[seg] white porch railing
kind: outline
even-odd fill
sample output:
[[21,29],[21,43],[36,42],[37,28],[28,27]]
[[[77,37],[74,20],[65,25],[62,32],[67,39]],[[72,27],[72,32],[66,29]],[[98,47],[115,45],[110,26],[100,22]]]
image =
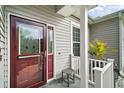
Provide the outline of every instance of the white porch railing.
[[[106,60],[108,61],[102,60],[90,59],[89,57],[89,83],[92,84],[96,87],[113,87],[113,61],[112,59]],[[80,77],[80,57],[75,56],[71,56],[71,68],[74,69],[77,77]],[[101,82],[103,83],[100,83]]]
[[75,73],[77,77],[80,77],[80,69],[79,71],[80,67],[80,57],[75,56],[71,56],[71,68],[75,70]]
[[95,75],[94,80],[95,78],[94,83],[95,81],[95,87],[98,88],[113,88],[114,86],[114,79],[113,75],[114,77],[113,72],[113,61],[115,60],[112,59],[108,59],[107,62],[108,62],[103,68],[99,68],[97,67],[93,68],[94,70],[94,77]]
[[107,61],[102,60],[90,59],[89,57],[89,83],[94,84],[94,79],[95,81],[94,77],[95,79],[94,69],[92,68],[96,67],[99,68],[103,68],[107,63]]

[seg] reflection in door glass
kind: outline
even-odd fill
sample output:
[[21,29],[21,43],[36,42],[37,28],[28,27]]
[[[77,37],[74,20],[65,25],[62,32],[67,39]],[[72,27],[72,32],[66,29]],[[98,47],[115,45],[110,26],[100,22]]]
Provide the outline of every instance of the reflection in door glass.
[[39,54],[40,52],[40,42],[43,38],[42,34],[43,36],[43,30],[42,32],[43,28],[41,27],[36,26],[20,23],[18,23],[19,37],[19,54],[24,55]]
[[53,27],[48,26],[48,53],[53,53]]

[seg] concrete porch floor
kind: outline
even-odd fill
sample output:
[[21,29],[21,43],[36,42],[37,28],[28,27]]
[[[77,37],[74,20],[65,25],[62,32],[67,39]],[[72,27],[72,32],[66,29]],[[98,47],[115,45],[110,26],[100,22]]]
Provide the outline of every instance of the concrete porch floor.
[[[53,80],[48,83],[40,88],[81,88],[80,87],[80,79],[78,78],[76,78],[75,83],[71,83],[70,86],[71,87],[67,87],[67,83],[63,82],[60,80]],[[94,88],[92,87],[94,86],[89,84],[89,88]]]

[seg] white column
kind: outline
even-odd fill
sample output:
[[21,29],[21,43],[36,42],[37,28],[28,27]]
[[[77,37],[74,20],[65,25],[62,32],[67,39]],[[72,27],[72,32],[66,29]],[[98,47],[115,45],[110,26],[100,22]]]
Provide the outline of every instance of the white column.
[[89,75],[88,70],[88,13],[87,6],[83,5],[81,5],[80,8],[80,68],[81,82],[81,87],[83,88],[87,88],[88,86],[88,82],[89,78],[88,75]]
[[124,54],[124,31],[123,33],[124,29],[124,22],[122,17],[123,15],[120,11],[119,16],[119,53],[120,53],[119,57],[120,61],[119,66],[119,71],[121,75],[124,75],[123,69],[124,63],[124,56],[123,58]]

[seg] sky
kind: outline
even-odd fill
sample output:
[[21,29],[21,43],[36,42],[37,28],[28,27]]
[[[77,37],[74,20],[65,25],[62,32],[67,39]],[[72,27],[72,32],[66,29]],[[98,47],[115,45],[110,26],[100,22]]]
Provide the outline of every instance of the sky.
[[89,9],[89,13],[88,11],[90,17],[94,19],[99,17],[103,17],[104,16],[118,11],[124,9],[124,5],[100,5],[96,7],[90,10]]

